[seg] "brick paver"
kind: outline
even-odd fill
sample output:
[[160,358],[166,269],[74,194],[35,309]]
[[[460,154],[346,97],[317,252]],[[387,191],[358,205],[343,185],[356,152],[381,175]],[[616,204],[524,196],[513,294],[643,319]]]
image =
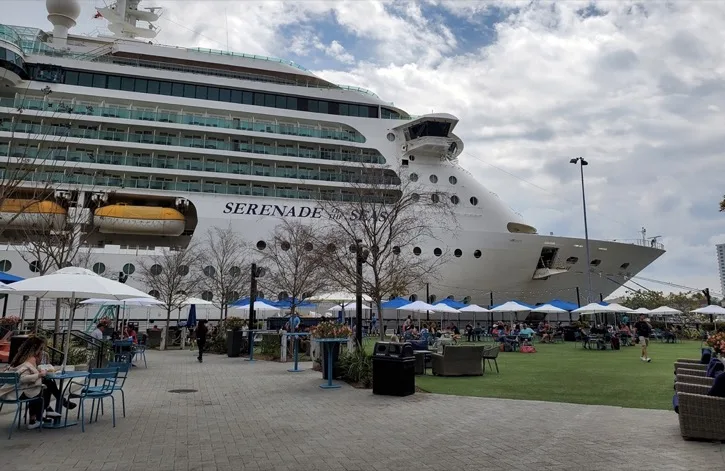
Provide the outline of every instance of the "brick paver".
[[[205,471],[210,470],[494,470],[672,470],[717,469],[725,465],[725,445],[682,441],[674,412],[540,402],[418,394],[405,398],[373,396],[371,392],[345,386],[338,390],[320,390],[320,372],[288,373],[289,364],[259,361],[253,363],[211,354],[199,365],[191,352],[148,352],[149,368],[134,368],[127,384],[127,417],[123,419],[119,402],[116,428],[112,428],[109,411],[82,434],[80,428],[17,432],[10,441],[0,433],[0,468],[4,471],[101,470]],[[6,431],[13,409],[7,406],[0,414],[0,432]],[[172,394],[169,389],[198,389],[198,393]]]

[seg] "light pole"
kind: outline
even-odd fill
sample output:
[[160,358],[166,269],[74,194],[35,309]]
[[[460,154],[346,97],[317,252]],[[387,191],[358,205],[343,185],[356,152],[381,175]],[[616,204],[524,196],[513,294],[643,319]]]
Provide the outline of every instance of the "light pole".
[[350,251],[355,253],[356,257],[356,330],[355,335],[358,348],[362,348],[362,322],[363,318],[362,313],[362,306],[363,302],[362,298],[363,278],[363,265],[369,255],[369,251],[361,245],[362,241],[361,239],[357,239],[355,244],[350,246]]
[[587,218],[586,204],[584,180],[583,167],[589,164],[583,157],[578,157],[570,160],[570,163],[575,165],[579,164],[580,168],[582,195],[584,223],[585,234],[586,254],[586,260],[587,264],[586,267],[587,273],[588,291],[585,297],[587,304],[591,302],[591,297],[593,292],[592,288],[591,271],[591,265]]

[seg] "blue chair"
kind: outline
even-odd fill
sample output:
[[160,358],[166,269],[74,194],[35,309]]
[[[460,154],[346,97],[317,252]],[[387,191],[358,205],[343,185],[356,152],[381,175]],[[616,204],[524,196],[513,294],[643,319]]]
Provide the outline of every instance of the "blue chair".
[[[22,407],[24,403],[27,409],[27,404],[33,401],[41,401],[41,410],[46,409],[42,395],[37,397],[26,399],[21,399],[20,377],[18,373],[12,372],[0,373],[0,388],[9,386],[13,386],[13,389],[4,398],[0,398],[0,407],[5,404],[15,404],[17,408],[13,420],[9,429],[9,434],[8,439],[12,437],[12,432],[16,424],[20,427],[20,421],[22,413]],[[42,417],[37,418],[40,422],[39,432],[42,427],[43,421]]]
[[134,357],[134,358],[138,356],[142,357],[144,364],[145,368],[147,368],[146,356],[145,355],[146,345],[141,343],[137,344],[139,345],[134,346],[134,351],[133,349]]
[[[91,405],[91,414],[89,424],[93,419],[93,413],[96,399],[100,401],[100,406],[104,398],[110,398],[112,402],[112,419],[113,427],[115,427],[115,400],[113,394],[119,372],[118,368],[93,369],[87,378],[84,386],[80,392],[76,394],[70,394],[69,397],[80,399],[80,405],[78,415],[81,420],[82,432],[85,432],[85,406],[84,408],[85,400],[90,399],[93,401]],[[65,420],[68,421],[68,410],[66,407],[66,413]],[[96,422],[98,419],[98,414],[96,414]]]
[[[113,387],[114,391],[120,391],[122,396],[122,405],[123,417],[125,417],[125,395],[123,389],[124,384],[130,370],[130,366],[129,363],[123,362],[108,362],[107,369],[118,368],[118,373],[116,381]],[[98,371],[98,369],[95,369],[91,371]],[[99,406],[101,405],[99,402]]]

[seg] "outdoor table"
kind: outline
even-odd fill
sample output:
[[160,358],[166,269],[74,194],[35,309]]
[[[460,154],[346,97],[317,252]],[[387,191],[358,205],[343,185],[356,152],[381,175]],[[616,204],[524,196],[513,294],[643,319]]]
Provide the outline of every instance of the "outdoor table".
[[335,389],[342,387],[338,384],[333,384],[332,380],[333,374],[333,359],[332,348],[335,343],[340,343],[340,344],[349,342],[347,338],[325,338],[321,339],[315,339],[316,342],[321,343],[327,352],[327,363],[328,379],[327,383],[322,383],[319,387],[323,389]]
[[414,350],[413,352],[416,359],[416,369],[415,373],[425,375],[427,369],[427,365],[430,361],[432,352],[429,350]]
[[301,372],[305,370],[298,368],[298,364],[299,342],[299,338],[302,336],[309,335],[309,332],[295,332],[293,333],[288,333],[285,335],[294,337],[294,368],[288,370],[288,372]]
[[[79,378],[85,378],[89,376],[89,371],[64,371],[66,372],[47,373],[46,378],[59,381],[59,386],[60,394],[56,401],[56,405],[55,410],[57,413],[62,415],[62,401],[65,392],[64,385],[65,380],[70,379],[71,381],[68,386],[72,383],[72,379]],[[76,421],[71,422],[65,421],[61,422],[61,417],[57,417],[50,425],[43,425],[43,428],[63,428],[77,425]]]

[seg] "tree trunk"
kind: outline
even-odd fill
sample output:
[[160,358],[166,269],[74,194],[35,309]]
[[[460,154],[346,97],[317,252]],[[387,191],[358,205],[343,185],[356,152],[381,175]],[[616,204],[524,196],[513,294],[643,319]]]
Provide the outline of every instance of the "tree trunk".
[[382,300],[377,300],[375,301],[378,311],[378,324],[380,339],[381,341],[385,341],[385,328],[383,320],[382,310],[381,306],[382,302]]
[[36,298],[35,306],[34,319],[34,332],[36,333],[38,332],[39,324],[39,320],[40,298]]
[[166,350],[169,340],[169,333],[170,325],[171,311],[172,311],[169,307],[167,310],[167,315],[166,322],[164,330],[164,334],[162,338],[162,342],[160,346],[160,350]]
[[54,329],[55,333],[58,333],[60,329],[61,306],[61,299],[59,298],[57,299],[56,300],[56,307],[55,314]]

